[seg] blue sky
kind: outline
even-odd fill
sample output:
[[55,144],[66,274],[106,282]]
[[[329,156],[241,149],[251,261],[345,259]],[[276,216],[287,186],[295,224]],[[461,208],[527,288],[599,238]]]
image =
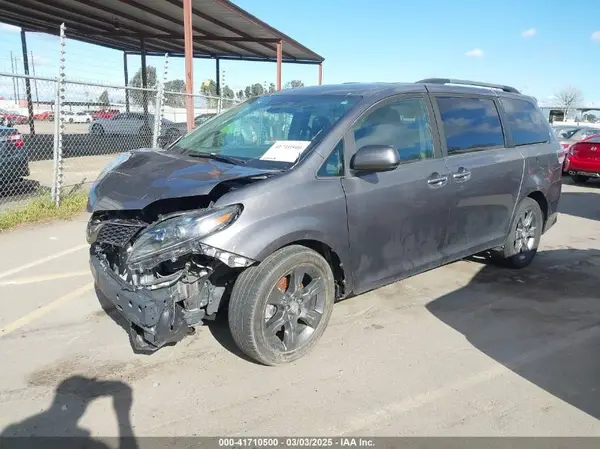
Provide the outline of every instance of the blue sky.
[[[439,0],[419,1],[395,0],[305,0],[301,1],[265,0],[236,0],[237,4],[325,57],[324,82],[329,83],[352,81],[410,81],[433,76],[472,79],[512,85],[541,100],[549,97],[559,89],[571,85],[580,89],[587,101],[600,101],[600,87],[597,81],[600,62],[600,2],[585,0],[471,1],[450,2]],[[67,47],[67,71],[70,78],[123,84],[122,53],[69,40]],[[275,82],[275,65],[268,63],[222,62],[227,84],[237,89],[254,82]],[[58,37],[31,33],[28,37],[29,50],[33,51],[38,75],[55,76],[58,69]],[[0,72],[11,72],[10,53],[21,57],[19,34],[9,27],[0,26]],[[307,84],[316,84],[317,67],[286,65],[283,69],[284,82],[300,78]],[[201,79],[214,78],[214,61],[195,61],[196,90]],[[169,79],[183,78],[184,60],[172,58],[170,62]],[[130,77],[139,67],[139,58],[129,57]],[[163,58],[149,58],[148,63],[161,67]]]

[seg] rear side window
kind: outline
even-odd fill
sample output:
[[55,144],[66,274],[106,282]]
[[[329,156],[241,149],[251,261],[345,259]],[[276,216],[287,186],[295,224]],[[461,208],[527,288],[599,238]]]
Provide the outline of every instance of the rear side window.
[[551,140],[551,133],[549,125],[545,118],[535,105],[528,101],[515,99],[501,98],[501,103],[506,113],[514,145],[516,146],[548,142]]
[[504,146],[504,137],[498,111],[493,100],[484,98],[448,97],[437,97],[437,101],[440,111],[447,148],[448,155],[458,154]]

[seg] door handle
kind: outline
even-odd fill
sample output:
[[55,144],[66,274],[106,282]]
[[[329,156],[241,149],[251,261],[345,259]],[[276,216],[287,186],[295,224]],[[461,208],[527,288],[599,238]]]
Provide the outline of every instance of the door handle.
[[458,182],[465,182],[471,179],[471,172],[466,170],[464,167],[460,167],[456,173],[453,173],[453,178]]
[[435,187],[441,187],[447,184],[448,176],[437,174],[439,173],[433,173],[427,180],[427,182],[430,186]]

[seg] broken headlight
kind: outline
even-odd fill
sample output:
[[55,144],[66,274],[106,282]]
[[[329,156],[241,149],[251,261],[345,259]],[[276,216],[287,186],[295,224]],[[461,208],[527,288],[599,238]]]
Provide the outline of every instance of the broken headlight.
[[242,205],[232,205],[226,207],[188,212],[161,221],[143,231],[133,245],[128,255],[127,264],[133,267],[150,268],[164,261],[177,258],[186,254],[202,252],[199,240],[223,229],[232,224],[242,211]]

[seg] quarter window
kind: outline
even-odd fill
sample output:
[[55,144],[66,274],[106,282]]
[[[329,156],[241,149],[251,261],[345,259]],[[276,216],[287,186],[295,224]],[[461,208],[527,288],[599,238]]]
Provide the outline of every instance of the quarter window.
[[355,124],[353,130],[357,149],[369,145],[384,145],[391,146],[396,149],[402,162],[411,162],[434,158],[434,150],[429,117],[426,105],[422,98],[407,98],[381,106],[369,113]]
[[336,146],[329,156],[322,165],[317,173],[317,176],[322,177],[338,177],[343,175],[344,169],[344,149],[343,140],[341,140]]
[[493,100],[484,98],[450,97],[438,97],[437,101],[440,111],[447,148],[448,155],[458,154],[504,146],[504,138],[498,110]]
[[528,101],[515,99],[502,98],[501,103],[506,113],[514,145],[516,146],[548,142],[551,138],[551,130],[549,124],[546,119],[533,103]]

